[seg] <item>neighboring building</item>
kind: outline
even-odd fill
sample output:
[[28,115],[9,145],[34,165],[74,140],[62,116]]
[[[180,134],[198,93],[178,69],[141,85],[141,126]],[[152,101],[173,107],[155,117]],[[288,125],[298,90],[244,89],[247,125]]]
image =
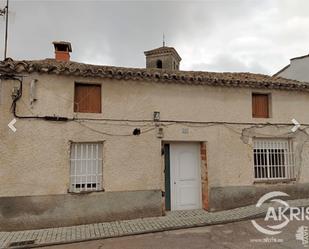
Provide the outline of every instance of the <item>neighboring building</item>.
[[276,76],[283,77],[288,79],[292,79],[305,82],[309,82],[309,55],[303,55],[305,56],[301,56],[290,59],[290,64],[286,66],[279,71],[273,76]]
[[[194,209],[203,208],[212,211],[233,208],[255,203],[260,196],[271,190],[280,190],[289,193],[291,198],[309,198],[309,154],[308,135],[305,130],[291,131],[293,117],[303,124],[309,124],[309,117],[306,112],[309,101],[309,84],[287,79],[251,73],[224,73],[179,71],[180,57],[174,48],[164,47],[146,52],[147,69],[90,65],[69,61],[69,54],[72,49],[70,43],[54,42],[56,58],[30,61],[15,61],[10,59],[0,62],[1,81],[0,86],[0,230],[8,230],[73,225],[75,224],[164,215],[165,210]],[[15,116],[17,132],[11,131],[7,125]]]

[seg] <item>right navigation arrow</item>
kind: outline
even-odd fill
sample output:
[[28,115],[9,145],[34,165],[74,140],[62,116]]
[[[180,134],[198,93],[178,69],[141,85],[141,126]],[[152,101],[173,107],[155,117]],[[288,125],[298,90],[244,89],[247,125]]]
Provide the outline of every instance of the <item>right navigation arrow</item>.
[[291,130],[293,132],[296,132],[300,126],[300,124],[296,119],[292,119],[292,123],[294,124],[294,128],[293,126]]

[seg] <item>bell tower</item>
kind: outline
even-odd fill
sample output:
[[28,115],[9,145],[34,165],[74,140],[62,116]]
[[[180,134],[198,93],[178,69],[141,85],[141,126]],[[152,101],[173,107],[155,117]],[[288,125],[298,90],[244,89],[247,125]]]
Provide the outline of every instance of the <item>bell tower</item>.
[[179,66],[180,64],[181,58],[177,52],[173,47],[167,47],[163,42],[163,46],[152,50],[146,51],[144,53],[146,57],[146,68],[166,69],[169,70],[179,70]]

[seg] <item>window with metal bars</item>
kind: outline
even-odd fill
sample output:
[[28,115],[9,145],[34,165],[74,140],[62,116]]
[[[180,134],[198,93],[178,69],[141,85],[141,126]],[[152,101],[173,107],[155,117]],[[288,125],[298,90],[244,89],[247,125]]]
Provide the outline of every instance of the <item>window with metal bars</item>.
[[103,166],[102,153],[102,143],[72,143],[71,146],[70,171],[70,192],[95,191],[102,190],[102,170]]
[[294,179],[294,160],[293,147],[292,140],[288,139],[254,139],[254,176],[256,180],[271,180],[290,179]]

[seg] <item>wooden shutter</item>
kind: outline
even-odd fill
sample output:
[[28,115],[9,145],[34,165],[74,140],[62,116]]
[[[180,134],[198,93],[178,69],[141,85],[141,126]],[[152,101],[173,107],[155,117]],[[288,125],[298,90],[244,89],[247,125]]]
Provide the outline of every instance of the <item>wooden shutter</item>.
[[75,86],[74,107],[74,112],[95,113],[101,113],[101,85],[86,84],[82,84],[76,83]]
[[267,94],[254,94],[256,93],[252,94],[252,116],[255,118],[269,118],[269,95]]

